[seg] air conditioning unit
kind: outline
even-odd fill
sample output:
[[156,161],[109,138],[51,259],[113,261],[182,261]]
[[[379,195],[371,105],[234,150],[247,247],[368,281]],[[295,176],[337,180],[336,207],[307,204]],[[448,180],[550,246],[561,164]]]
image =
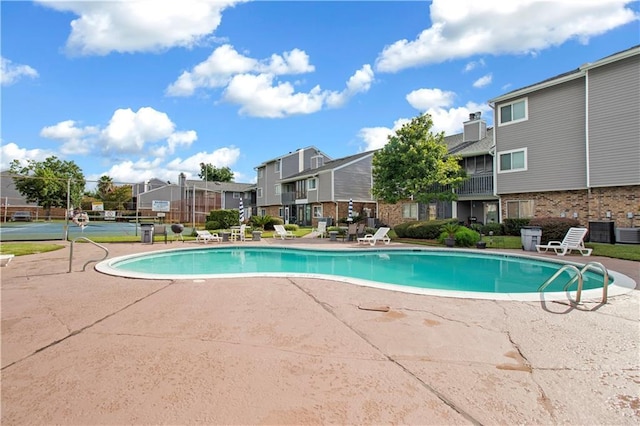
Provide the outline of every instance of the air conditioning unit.
[[616,241],[619,243],[640,244],[640,228],[616,228]]

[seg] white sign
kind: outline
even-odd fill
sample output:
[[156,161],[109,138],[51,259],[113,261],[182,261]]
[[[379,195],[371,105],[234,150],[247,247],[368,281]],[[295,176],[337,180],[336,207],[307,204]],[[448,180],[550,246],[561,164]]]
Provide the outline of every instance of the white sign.
[[92,202],[92,211],[102,211],[104,210],[104,206],[103,202]]
[[116,218],[116,211],[104,211],[104,219],[107,220],[115,220]]
[[158,200],[153,200],[152,203],[152,211],[157,212],[170,212],[170,201]]

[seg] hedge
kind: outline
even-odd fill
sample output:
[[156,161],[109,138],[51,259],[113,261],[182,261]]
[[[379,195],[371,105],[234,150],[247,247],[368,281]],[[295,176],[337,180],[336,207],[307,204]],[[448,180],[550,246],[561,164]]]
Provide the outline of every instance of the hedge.
[[578,220],[571,218],[546,217],[544,218],[539,218],[531,219],[529,223],[530,226],[536,226],[540,227],[542,231],[541,244],[546,244],[550,241],[562,241],[570,227],[579,227],[580,225]]

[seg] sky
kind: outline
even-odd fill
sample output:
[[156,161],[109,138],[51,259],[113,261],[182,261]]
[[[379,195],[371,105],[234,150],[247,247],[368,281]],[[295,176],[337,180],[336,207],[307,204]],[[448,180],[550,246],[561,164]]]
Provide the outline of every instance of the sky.
[[155,178],[176,184],[180,173],[197,180],[201,162],[232,169],[236,182],[255,183],[256,167],[270,159],[313,145],[333,159],[383,147],[389,135],[418,114],[431,113],[436,133],[459,134],[470,113],[480,111],[490,127],[494,122],[489,100],[512,90],[533,84],[631,47],[640,44],[640,2],[619,0],[510,1],[500,0],[369,1],[237,1],[233,0],[21,1],[3,0],[0,4],[1,28],[1,85],[0,170],[6,170],[14,159],[41,161],[52,155],[78,164],[90,186],[105,174],[118,183],[133,183]]

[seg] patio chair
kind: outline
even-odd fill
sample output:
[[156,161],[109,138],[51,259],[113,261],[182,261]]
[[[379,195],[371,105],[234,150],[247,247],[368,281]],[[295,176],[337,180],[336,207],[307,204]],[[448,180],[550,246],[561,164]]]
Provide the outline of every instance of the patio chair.
[[296,237],[292,232],[285,229],[284,225],[274,225],[274,229],[275,231],[273,235],[274,238],[289,239],[295,238]]
[[220,242],[222,241],[222,237],[221,237],[216,233],[211,233],[207,230],[196,230],[196,242],[209,243],[207,242],[212,241]]
[[365,223],[359,223],[357,227],[357,229],[356,233],[357,237],[363,237],[365,234],[365,229],[366,227]]
[[317,228],[313,229],[313,232],[315,232],[319,234],[320,238],[324,238],[326,236],[327,232],[327,222],[325,221],[319,221],[318,224]]
[[358,238],[357,237],[357,230],[358,226],[356,223],[352,223],[348,225],[347,231],[347,235],[348,241],[353,241]]
[[562,256],[574,250],[579,251],[582,256],[589,256],[593,250],[584,246],[584,239],[589,229],[586,228],[571,227],[562,241],[549,241],[549,243],[544,245],[540,244],[536,245],[536,249],[538,253],[545,252],[552,249],[557,255]]
[[246,224],[243,224],[238,227],[233,227],[231,230],[231,234],[230,239],[233,241],[245,241],[246,228]]
[[375,234],[367,234],[363,237],[357,239],[358,244],[363,244],[367,243],[373,246],[379,241],[383,241],[387,246],[390,242],[390,239],[387,234],[391,228],[387,227],[382,227],[377,230]]

